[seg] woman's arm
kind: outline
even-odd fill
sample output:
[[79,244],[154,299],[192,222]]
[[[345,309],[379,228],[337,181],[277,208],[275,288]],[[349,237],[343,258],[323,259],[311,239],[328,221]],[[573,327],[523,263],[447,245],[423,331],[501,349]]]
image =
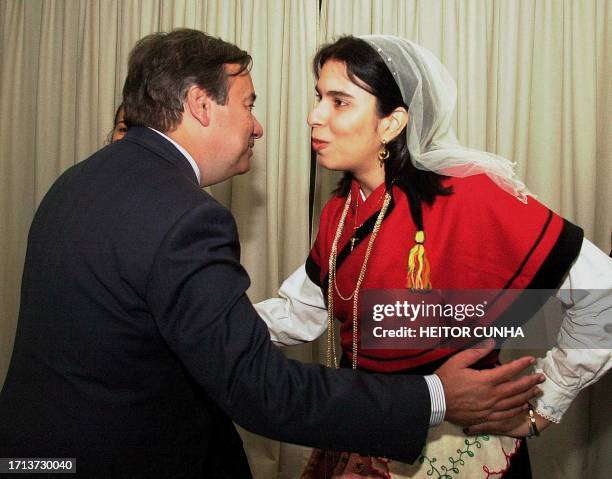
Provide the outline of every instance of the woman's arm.
[[540,387],[544,393],[535,402],[536,412],[551,421],[558,423],[580,390],[594,383],[612,367],[612,260],[589,241],[585,239],[578,257],[565,279],[557,295],[566,306],[565,316],[557,338],[557,345],[547,352],[545,357],[537,360],[535,368],[546,375],[547,379]]
[[325,330],[327,326],[327,310],[321,288],[312,282],[306,274],[305,265],[301,265],[295,272],[284,281],[279,290],[279,298],[272,298],[258,303],[254,305],[257,312],[266,323],[268,327],[272,341],[278,345],[288,346],[312,341],[318,338]]
[[[532,402],[535,408],[537,428],[541,430],[549,426],[551,422],[559,423],[571,403],[582,389],[594,383],[612,367],[612,260],[589,241],[584,238],[580,253],[567,275],[557,295],[566,307],[564,317],[557,339],[557,345],[547,352],[546,356],[537,360],[535,368],[537,372],[543,372],[547,380],[538,386],[543,394]],[[528,435],[528,423],[526,413],[520,413],[516,417],[506,420],[492,421],[468,428],[470,434],[480,433],[484,431],[518,437]]]

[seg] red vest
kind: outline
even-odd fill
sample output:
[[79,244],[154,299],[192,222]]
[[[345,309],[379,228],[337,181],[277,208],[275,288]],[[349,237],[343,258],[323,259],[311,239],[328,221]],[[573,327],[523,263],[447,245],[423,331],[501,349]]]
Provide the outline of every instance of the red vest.
[[[578,254],[582,240],[582,231],[531,197],[526,204],[502,190],[484,174],[462,178],[446,178],[442,184],[453,188],[450,196],[438,196],[431,207],[423,204],[423,225],[426,237],[424,244],[431,268],[431,287],[442,289],[519,289],[530,288],[557,289]],[[386,216],[375,240],[361,289],[396,289],[405,287],[409,251],[414,244],[416,228],[411,216],[407,196],[396,186],[392,186],[393,208]],[[311,279],[326,290],[330,250],[345,203],[346,197],[332,196],[322,211],[319,232],[307,263],[307,270]],[[359,367],[377,372],[391,372],[409,369],[443,359],[456,351],[447,349],[419,350],[360,350],[358,354]],[[351,192],[351,203],[338,244],[338,252],[349,242],[355,228],[380,210],[385,190],[384,183],[363,202],[358,183],[353,181]],[[343,296],[348,297],[354,289],[363,262],[369,236],[361,241],[337,269],[337,285]],[[334,290],[334,316],[341,321],[341,342],[344,353],[351,359],[352,337],[352,301],[343,301]]]

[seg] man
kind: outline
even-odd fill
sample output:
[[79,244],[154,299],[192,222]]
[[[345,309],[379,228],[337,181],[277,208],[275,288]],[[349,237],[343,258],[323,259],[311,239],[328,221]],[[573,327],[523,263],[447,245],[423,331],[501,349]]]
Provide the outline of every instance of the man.
[[238,478],[251,477],[239,439],[230,419],[259,434],[285,441],[413,461],[420,452],[431,420],[440,421],[444,406],[442,390],[446,396],[446,419],[464,425],[516,415],[534,393],[539,376],[511,379],[532,361],[528,357],[494,371],[476,372],[467,368],[488,350],[472,350],[456,356],[431,377],[385,377],[288,361],[270,341],[268,331],[245,295],[250,280],[240,264],[238,236],[232,215],[199,187],[216,183],[249,170],[254,141],[264,133],[251,111],[255,97],[249,71],[251,58],[237,47],[197,31],[180,29],[169,34],[153,34],[141,40],[132,51],[123,96],[128,134],[62,174],[39,206],[30,231],[23,281],[21,309],[12,362],[0,401],[0,457],[76,457],[76,472],[82,477]]

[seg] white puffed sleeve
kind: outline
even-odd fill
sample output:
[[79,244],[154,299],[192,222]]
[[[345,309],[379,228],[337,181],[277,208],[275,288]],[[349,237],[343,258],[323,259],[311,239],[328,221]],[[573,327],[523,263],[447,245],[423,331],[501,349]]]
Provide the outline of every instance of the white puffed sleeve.
[[254,304],[255,308],[268,327],[272,341],[278,345],[289,346],[312,341],[316,339],[327,329],[327,310],[321,288],[311,281],[306,272],[305,265],[302,265],[290,276],[284,281],[279,290],[279,298],[273,298]]
[[535,401],[536,412],[557,424],[579,391],[597,381],[612,365],[612,259],[584,238],[578,257],[568,273],[557,295],[567,308],[563,320],[557,339],[557,346],[548,351],[545,357],[537,360],[535,370],[545,374],[547,380],[539,386],[544,394]]

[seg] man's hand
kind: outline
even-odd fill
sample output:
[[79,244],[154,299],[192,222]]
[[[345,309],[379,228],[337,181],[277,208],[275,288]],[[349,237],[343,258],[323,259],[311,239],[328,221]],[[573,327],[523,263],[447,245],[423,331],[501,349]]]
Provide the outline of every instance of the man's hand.
[[445,420],[463,426],[467,426],[507,420],[527,411],[527,402],[541,392],[536,385],[544,381],[543,374],[534,374],[517,378],[517,375],[534,363],[534,358],[529,356],[521,358],[496,368],[479,371],[469,367],[491,352],[495,343],[491,340],[483,343],[482,349],[469,349],[455,354],[435,372],[442,382],[446,401],[446,413]]
[[[472,426],[465,430],[466,434],[474,434],[485,433],[510,436],[519,438],[527,436],[529,429],[528,413],[522,412],[511,418],[495,421],[491,421]],[[540,433],[552,423],[545,418],[534,412],[534,416],[536,421],[536,427]]]

